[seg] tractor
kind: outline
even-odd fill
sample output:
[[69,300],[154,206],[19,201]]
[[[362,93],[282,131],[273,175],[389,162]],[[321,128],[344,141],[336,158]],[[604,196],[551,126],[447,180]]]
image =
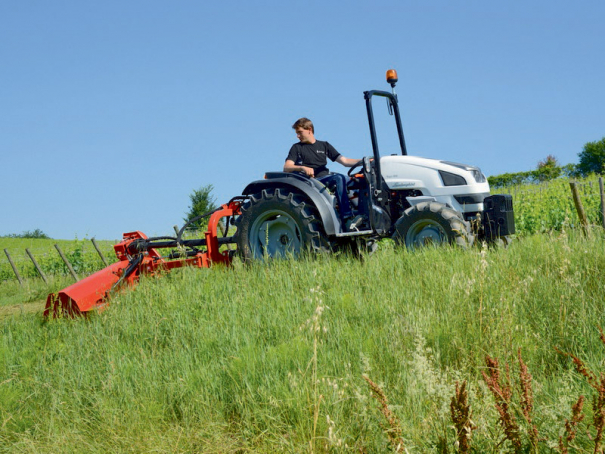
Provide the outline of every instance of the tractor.
[[[326,252],[348,246],[372,250],[379,239],[391,238],[411,249],[430,244],[448,243],[466,247],[472,244],[475,239],[508,243],[515,230],[511,195],[490,195],[489,184],[479,168],[457,163],[411,156],[407,152],[395,88],[398,79],[395,70],[389,70],[386,75],[393,92],[374,90],[364,92],[373,152],[373,156],[364,157],[348,174],[347,192],[360,222],[351,229],[340,218],[336,198],[332,190],[317,180],[300,173],[268,172],[263,180],[252,182],[245,187],[243,195],[248,197],[241,207],[241,215],[235,219],[237,250],[243,259],[248,260],[299,254],[303,250]],[[381,157],[378,145],[372,103],[374,97],[386,98],[390,112],[395,118],[401,153]]]
[[[373,252],[379,239],[390,238],[410,249],[432,245],[453,244],[468,248],[475,240],[507,244],[515,230],[511,195],[490,195],[489,184],[479,168],[463,164],[411,156],[407,153],[395,87],[398,77],[394,70],[388,70],[387,81],[392,87],[392,92],[374,90],[364,92],[373,152],[349,170],[346,189],[356,216],[354,223],[346,223],[341,219],[334,190],[317,180],[297,173],[267,172],[264,179],[250,182],[241,194],[212,212],[192,219],[179,230],[175,236],[149,238],[139,231],[125,233],[122,242],[113,246],[119,261],[46,298],[45,316],[76,316],[103,309],[108,303],[111,295],[127,285],[132,286],[137,283],[141,274],[161,274],[175,268],[186,266],[205,268],[218,264],[229,265],[236,254],[245,261],[297,256],[306,251],[325,253],[347,249],[358,253]],[[378,146],[372,103],[374,97],[386,98],[389,110],[395,119],[401,153],[381,157]],[[184,239],[183,234],[188,225],[205,216],[209,216],[208,229],[202,238]],[[237,227],[234,235],[228,236],[230,224]],[[169,248],[169,253],[161,255],[159,250]]]

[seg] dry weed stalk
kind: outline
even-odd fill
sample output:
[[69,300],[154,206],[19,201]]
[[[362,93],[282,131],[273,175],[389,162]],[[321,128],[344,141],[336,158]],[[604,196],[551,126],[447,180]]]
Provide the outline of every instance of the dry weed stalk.
[[[489,372],[482,371],[483,377],[495,400],[495,406],[500,416],[500,421],[504,430],[506,438],[511,442],[516,453],[520,453],[522,449],[519,426],[512,412],[511,405],[512,393],[512,389],[509,383],[500,382],[500,370],[498,360],[490,357],[486,355],[486,364]],[[509,377],[509,372],[507,366],[507,377]]]
[[468,401],[468,393],[466,388],[467,384],[465,379],[460,386],[457,381],[455,385],[455,395],[452,397],[450,406],[452,419],[457,433],[457,446],[459,452],[465,454],[470,452],[471,439],[473,430],[477,429],[477,426],[472,422],[471,417],[472,413]]
[[572,407],[572,416],[571,420],[566,419],[565,424],[565,440],[563,437],[559,437],[559,449],[562,454],[569,454],[568,448],[571,443],[575,438],[577,434],[577,427],[584,418],[582,411],[583,405],[585,400],[584,396],[580,396],[578,400]]
[[592,405],[594,416],[593,421],[596,431],[594,453],[603,453],[603,449],[601,446],[605,425],[605,378],[602,375],[597,395],[593,396],[593,401]]
[[594,437],[595,446],[593,451],[595,454],[599,453],[603,453],[602,443],[605,427],[605,375],[602,373],[598,379],[595,374],[587,369],[581,360],[570,354],[578,372],[585,376],[590,384],[597,392],[593,397],[592,405],[593,415],[593,425],[595,428],[596,433]]
[[[562,355],[571,357],[572,361],[578,372],[586,378],[589,384],[597,393],[593,397],[592,405],[593,415],[593,425],[596,432],[594,438],[594,454],[603,453],[602,443],[605,430],[605,373],[600,373],[598,377],[597,374],[587,368],[583,361],[572,354],[563,352],[556,348],[554,349]],[[581,396],[576,405],[580,407],[577,411],[573,406],[574,411],[581,412],[583,401],[583,396]],[[599,326],[600,338],[601,342],[605,345],[605,334]],[[577,424],[582,420],[583,416],[578,416]],[[567,430],[567,420],[566,422],[566,432]],[[575,428],[575,425],[569,427]]]
[[361,376],[368,384],[374,396],[380,405],[380,410],[386,420],[388,425],[385,429],[390,445],[396,453],[406,452],[402,436],[402,430],[397,416],[389,409],[387,397],[382,389],[365,374]]
[[537,427],[532,422],[533,401],[532,382],[532,377],[528,370],[527,365],[523,362],[520,348],[518,351],[518,358],[520,366],[520,381],[519,386],[520,388],[521,402],[520,402],[522,413],[528,425],[529,429],[528,428],[530,442],[534,452],[538,452],[538,443],[539,439]]

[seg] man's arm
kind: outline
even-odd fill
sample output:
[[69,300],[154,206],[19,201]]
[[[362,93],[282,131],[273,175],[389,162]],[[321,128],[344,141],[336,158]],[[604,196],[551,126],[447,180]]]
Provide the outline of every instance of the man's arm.
[[294,160],[287,159],[285,162],[283,170],[285,172],[294,172],[298,171],[303,172],[309,177],[314,177],[314,171],[312,168],[295,164]]
[[357,165],[362,160],[347,158],[341,155],[335,161],[346,167],[353,167]]

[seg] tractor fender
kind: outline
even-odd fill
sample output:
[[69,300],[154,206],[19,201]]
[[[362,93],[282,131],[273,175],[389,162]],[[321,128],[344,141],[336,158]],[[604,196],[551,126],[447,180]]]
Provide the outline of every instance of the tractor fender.
[[288,176],[254,181],[248,184],[243,191],[241,195],[250,195],[262,192],[265,189],[286,189],[293,192],[301,193],[308,197],[314,205],[318,212],[325,231],[326,235],[331,236],[342,232],[341,222],[337,211],[334,206],[334,201],[335,197],[331,195],[326,187],[320,182],[314,179],[304,178],[294,174],[283,174]]

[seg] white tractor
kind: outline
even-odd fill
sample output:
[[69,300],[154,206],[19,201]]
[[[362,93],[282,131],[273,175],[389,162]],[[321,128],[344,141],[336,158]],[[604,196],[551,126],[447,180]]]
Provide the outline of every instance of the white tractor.
[[[373,156],[364,157],[356,167],[350,169],[347,190],[358,221],[351,228],[341,218],[333,191],[315,179],[298,173],[268,172],[263,180],[255,181],[247,185],[242,194],[248,199],[242,204],[241,213],[234,222],[238,227],[235,237],[238,253],[245,259],[296,255],[303,250],[326,251],[337,249],[344,245],[373,245],[377,239],[388,237],[411,248],[434,244],[450,243],[466,247],[476,240],[508,243],[511,234],[515,232],[512,197],[508,195],[490,195],[489,184],[479,168],[463,164],[411,156],[407,154],[395,88],[397,73],[390,69],[387,73],[387,81],[393,88],[392,92],[374,90],[364,92],[372,142]],[[402,154],[381,157],[378,147],[371,99],[376,96],[387,99],[390,113],[394,114]]]

